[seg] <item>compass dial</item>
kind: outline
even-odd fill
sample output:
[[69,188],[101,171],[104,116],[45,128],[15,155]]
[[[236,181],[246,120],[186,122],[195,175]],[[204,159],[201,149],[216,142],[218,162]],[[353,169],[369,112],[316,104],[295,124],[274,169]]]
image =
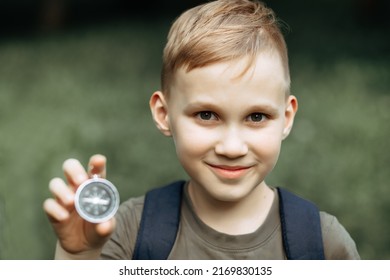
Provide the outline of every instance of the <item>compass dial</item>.
[[90,222],[95,223],[99,223],[107,220],[113,217],[118,209],[119,205],[119,195],[117,190],[113,184],[108,180],[95,177],[86,181],[77,189],[75,201],[75,206],[77,211],[82,218]]

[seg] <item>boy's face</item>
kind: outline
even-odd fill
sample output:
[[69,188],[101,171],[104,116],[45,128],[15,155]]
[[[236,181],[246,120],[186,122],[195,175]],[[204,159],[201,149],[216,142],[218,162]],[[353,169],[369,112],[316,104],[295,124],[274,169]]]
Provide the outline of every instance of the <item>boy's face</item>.
[[168,99],[160,92],[155,92],[152,96],[150,103],[152,112],[157,126],[165,135],[173,137],[178,157],[184,168],[191,178],[190,190],[220,201],[238,201],[248,195],[258,186],[265,185],[264,180],[276,164],[279,154],[282,140],[289,134],[297,107],[297,102],[294,96],[285,97],[286,83],[284,78],[282,65],[278,56],[267,53],[262,53],[258,57],[255,65],[242,76],[238,77],[242,72],[245,60],[234,63],[220,63],[186,72],[182,68],[177,71]]

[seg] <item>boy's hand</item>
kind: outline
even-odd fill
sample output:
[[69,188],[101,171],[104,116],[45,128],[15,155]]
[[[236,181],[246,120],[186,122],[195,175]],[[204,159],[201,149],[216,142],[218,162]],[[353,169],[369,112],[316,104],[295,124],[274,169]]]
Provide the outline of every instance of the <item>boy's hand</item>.
[[106,174],[106,158],[101,155],[95,155],[90,158],[88,171],[85,170],[78,160],[73,159],[69,159],[64,162],[63,167],[67,183],[59,178],[52,179],[49,184],[49,188],[55,198],[50,198],[45,200],[43,207],[57,235],[61,247],[67,252],[73,254],[82,254],[90,252],[90,255],[98,256],[102,247],[113,231],[115,226],[115,219],[113,218],[108,221],[98,224],[89,223],[80,217],[77,212],[74,205],[75,192],[80,185],[94,174],[98,174],[100,177],[104,178]]

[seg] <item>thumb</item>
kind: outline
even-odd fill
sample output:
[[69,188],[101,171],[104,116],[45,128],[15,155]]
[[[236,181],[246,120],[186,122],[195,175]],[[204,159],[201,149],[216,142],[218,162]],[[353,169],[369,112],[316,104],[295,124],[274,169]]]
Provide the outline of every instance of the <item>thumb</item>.
[[105,222],[97,224],[96,227],[96,232],[102,237],[109,237],[113,232],[115,230],[116,222],[115,218],[113,218]]
[[90,176],[93,175],[99,175],[99,177],[104,178],[106,177],[106,164],[107,160],[105,156],[104,155],[96,154],[90,158],[88,166],[88,173]]

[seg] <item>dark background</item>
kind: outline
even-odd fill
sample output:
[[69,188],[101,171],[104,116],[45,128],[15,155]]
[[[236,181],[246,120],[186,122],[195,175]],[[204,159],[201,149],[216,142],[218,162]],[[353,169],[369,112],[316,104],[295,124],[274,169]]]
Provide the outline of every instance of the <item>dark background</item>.
[[185,9],[205,1],[195,0],[182,1],[178,0],[161,1],[153,0],[149,1],[105,0],[6,0],[1,2],[0,7],[0,16],[2,30],[12,35],[19,34],[24,34],[42,29],[49,30],[79,26],[81,24],[91,24],[106,22],[120,18],[140,18],[151,21],[163,18],[176,16]]
[[[207,1],[197,0],[169,0],[165,1],[151,0],[147,1],[109,0],[3,0],[0,4],[0,20],[1,30],[11,35],[25,34],[41,29],[55,29],[89,23],[105,22],[120,18],[142,18],[151,22],[157,18],[176,17],[181,11]],[[377,27],[389,26],[389,2],[385,0],[345,0],[341,1],[329,0],[307,1],[294,1],[273,0],[266,2],[284,18],[290,16],[302,21],[310,13],[309,17],[326,20],[323,24],[331,24],[338,21],[341,25],[347,24],[342,18],[352,16],[355,20],[349,23],[356,26]],[[309,25],[316,23],[310,21]]]
[[[163,137],[154,126],[149,113],[148,100],[151,93],[158,88],[162,49],[171,23],[182,11],[204,1],[141,1],[135,5],[135,1],[115,0],[2,0],[0,6],[0,259],[52,259],[56,240],[42,208],[43,200],[49,196],[48,183],[51,178],[62,175],[61,165],[66,158],[76,157],[85,165],[93,153],[104,153],[108,159],[108,178],[118,186],[122,200],[142,194],[149,188],[186,176],[177,161],[171,139]],[[390,39],[389,0],[332,0],[306,1],[271,0],[266,2],[287,25],[285,33],[289,51],[293,93],[299,98],[299,110],[293,131],[284,144],[278,165],[268,179],[269,184],[284,186],[314,201],[324,210],[337,216],[356,242],[363,259],[390,259],[390,221],[389,156],[390,58]]]

